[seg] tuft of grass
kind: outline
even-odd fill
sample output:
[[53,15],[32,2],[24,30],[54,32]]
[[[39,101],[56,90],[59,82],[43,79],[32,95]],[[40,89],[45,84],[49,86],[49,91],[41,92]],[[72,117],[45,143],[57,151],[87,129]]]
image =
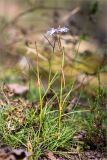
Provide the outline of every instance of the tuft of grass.
[[[27,150],[33,152],[32,158],[36,160],[46,151],[49,150],[53,152],[60,152],[60,154],[66,152],[78,152],[82,149],[90,148],[93,146],[97,148],[102,148],[104,145],[104,143],[99,143],[106,140],[104,140],[107,131],[104,127],[106,123],[105,116],[105,112],[101,108],[100,102],[102,97],[100,96],[101,92],[100,87],[99,88],[98,94],[94,102],[89,100],[90,104],[89,108],[81,109],[77,102],[75,106],[68,114],[64,112],[69,102],[67,102],[71,95],[73,88],[74,83],[68,90],[68,93],[63,93],[65,86],[65,82],[63,69],[64,65],[64,49],[61,45],[60,37],[58,37],[58,45],[61,52],[62,58],[60,73],[56,73],[52,78],[51,71],[51,67],[50,69],[49,76],[48,85],[47,89],[43,92],[40,74],[39,69],[39,65],[38,50],[35,44],[37,55],[36,59],[37,63],[36,69],[37,71],[36,78],[37,76],[37,85],[38,85],[36,89],[30,85],[30,91],[27,98],[33,103],[39,100],[36,108],[30,102],[30,107],[27,105],[23,108],[17,105],[16,107],[11,105],[0,108],[0,136],[1,142],[14,148],[21,147],[27,148]],[[51,103],[47,102],[44,105],[44,100],[49,90],[52,90],[58,102],[56,107],[52,109],[54,101],[54,97],[50,98]],[[52,87],[58,75],[60,78],[60,88],[58,92],[54,89]],[[85,134],[82,139],[78,138],[83,131]],[[100,78],[99,80],[99,86],[100,84]]]
[[[26,108],[25,112],[24,112],[26,120],[20,126],[20,122],[16,121],[14,118],[12,122],[9,122],[13,124],[10,124],[11,128],[9,130],[7,119],[7,115],[10,114],[10,111],[6,109],[1,110],[0,115],[0,137],[1,141],[7,145],[8,145],[15,148],[19,147],[23,147],[28,149],[28,141],[30,136],[30,142],[32,147],[33,157],[34,159],[38,159],[46,150],[49,150],[53,152],[58,152],[58,151],[63,154],[64,151],[76,151],[77,153],[78,148],[82,149],[85,147],[84,146],[88,148],[90,144],[84,142],[91,142],[92,144],[93,145],[99,135],[97,131],[99,130],[102,131],[98,128],[95,128],[95,112],[91,112],[90,110],[76,110],[76,109],[71,112],[64,114],[62,114],[62,117],[60,123],[60,135],[58,132],[59,111],[57,110],[52,110],[51,111],[50,106],[46,105],[43,109],[42,114],[42,127],[40,131],[39,125],[40,121],[38,112],[35,108],[31,107],[32,108]],[[73,139],[75,135],[82,132],[82,131],[86,131],[86,139],[81,140],[77,139]],[[38,136],[39,133],[39,138]]]

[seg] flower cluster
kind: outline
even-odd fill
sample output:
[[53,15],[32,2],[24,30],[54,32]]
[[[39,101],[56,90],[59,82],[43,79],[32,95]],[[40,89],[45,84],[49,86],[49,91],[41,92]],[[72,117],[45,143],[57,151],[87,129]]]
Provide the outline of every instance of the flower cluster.
[[56,34],[63,33],[65,33],[69,31],[69,29],[65,27],[61,27],[63,28],[59,27],[57,28],[52,28],[48,31],[47,31],[46,35],[48,36],[52,36]]

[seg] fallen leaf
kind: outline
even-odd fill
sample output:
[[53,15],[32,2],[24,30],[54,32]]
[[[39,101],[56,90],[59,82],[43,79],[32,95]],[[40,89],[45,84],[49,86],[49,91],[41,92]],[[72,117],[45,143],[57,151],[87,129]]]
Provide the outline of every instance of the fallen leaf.
[[15,93],[13,94],[21,95],[27,92],[28,91],[28,87],[26,86],[21,85],[16,83],[12,84],[7,84],[7,89],[8,87],[9,91]]
[[57,159],[52,152],[50,152],[50,151],[46,153],[47,158],[49,158],[51,160],[57,160]]

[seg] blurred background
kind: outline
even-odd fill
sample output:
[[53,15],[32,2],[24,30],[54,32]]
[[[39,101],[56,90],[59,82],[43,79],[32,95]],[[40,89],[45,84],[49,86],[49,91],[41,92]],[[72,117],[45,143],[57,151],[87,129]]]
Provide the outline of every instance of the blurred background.
[[[28,75],[29,65],[32,69],[35,68],[36,63],[36,59],[35,42],[37,43],[40,55],[40,69],[41,73],[48,73],[49,69],[47,62],[52,51],[52,48],[48,42],[52,40],[49,36],[49,41],[44,37],[45,33],[51,28],[66,27],[70,30],[68,33],[61,35],[62,46],[64,46],[65,50],[65,76],[70,78],[71,81],[72,76],[80,74],[89,74],[90,76],[95,75],[101,68],[101,76],[104,87],[107,86],[106,79],[105,81],[107,66],[106,68],[107,60],[107,55],[106,51],[107,41],[107,1],[105,0],[0,0],[0,63],[0,76],[1,82],[5,81],[16,81],[16,79],[28,79]],[[57,49],[54,55],[52,54],[52,72],[54,73],[58,70],[59,66],[59,55]],[[74,52],[76,48],[78,48],[78,55],[75,57]],[[74,63],[74,57],[76,58]],[[96,79],[94,83],[96,84]],[[79,43],[79,49],[78,47]]]

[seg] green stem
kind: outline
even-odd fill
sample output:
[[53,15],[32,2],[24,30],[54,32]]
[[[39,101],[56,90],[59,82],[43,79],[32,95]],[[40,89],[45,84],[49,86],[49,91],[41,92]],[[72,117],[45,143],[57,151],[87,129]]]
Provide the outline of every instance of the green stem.
[[57,135],[60,135],[61,129],[61,122],[63,107],[63,101],[62,103],[63,99],[62,101],[63,93],[63,86],[65,86],[64,70],[64,48],[62,47],[60,38],[58,35],[58,44],[59,48],[61,51],[62,55],[61,68],[61,73],[60,86],[60,94],[59,107],[59,115],[58,128],[58,132],[59,134]]
[[40,78],[39,65],[38,51],[36,44],[35,47],[36,45],[37,59],[37,79],[39,92],[39,96],[40,110],[40,122],[39,129],[38,140],[40,136],[40,133],[42,126],[43,114],[42,111],[43,113],[42,109],[43,111],[42,104],[43,106],[42,98],[41,87],[40,82]]

